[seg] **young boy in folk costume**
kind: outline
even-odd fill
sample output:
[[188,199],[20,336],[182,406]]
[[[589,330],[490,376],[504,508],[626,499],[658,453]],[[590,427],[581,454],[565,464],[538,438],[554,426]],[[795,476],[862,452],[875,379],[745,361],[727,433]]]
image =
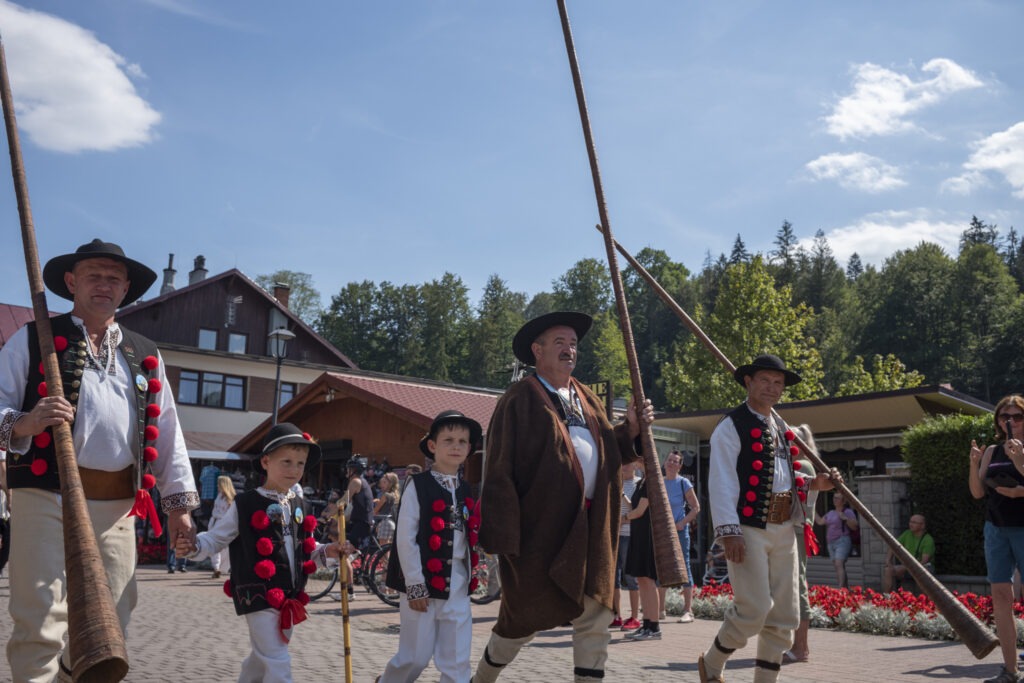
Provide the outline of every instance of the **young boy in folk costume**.
[[258,460],[253,461],[255,469],[267,476],[264,485],[237,495],[227,512],[212,530],[198,535],[195,543],[185,537],[179,538],[176,545],[177,555],[199,560],[213,555],[228,547],[231,561],[230,579],[225,584],[225,591],[234,601],[236,613],[246,617],[252,646],[251,654],[242,662],[239,682],[290,683],[292,679],[288,644],[292,627],[306,618],[305,607],[310,599],[304,591],[306,576],[325,564],[325,557],[339,557],[337,544],[319,545],[313,538],[317,523],[307,502],[291,489],[321,457],[320,447],[296,426],[287,422],[271,427]]
[[476,587],[476,580],[471,578],[478,557],[472,551],[479,527],[479,518],[474,499],[468,497],[469,487],[459,476],[459,468],[480,443],[482,429],[479,423],[454,410],[439,413],[420,443],[420,450],[433,462],[432,469],[412,476],[401,498],[393,547],[388,568],[387,586],[403,593],[400,604],[401,626],[398,651],[388,664],[378,683],[404,683],[414,681],[433,658],[442,683],[468,683],[472,675],[470,663],[472,630],[470,594]]

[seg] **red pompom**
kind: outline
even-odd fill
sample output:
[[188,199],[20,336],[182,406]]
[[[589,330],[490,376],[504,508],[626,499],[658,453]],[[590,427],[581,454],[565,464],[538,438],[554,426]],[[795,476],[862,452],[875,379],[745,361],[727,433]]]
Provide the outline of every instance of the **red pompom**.
[[757,460],[752,462],[751,467],[756,471],[761,471],[764,466],[764,462],[761,460]]
[[434,534],[430,536],[428,543],[429,547],[434,551],[438,551],[442,545],[442,541],[439,535]]
[[761,442],[757,441],[752,443],[751,447],[752,451],[756,453],[760,453],[764,450],[764,446]]
[[790,454],[791,456],[795,456],[799,455],[800,451],[798,447],[796,446],[791,446],[789,450],[790,450]]
[[443,566],[441,560],[438,558],[435,557],[428,559],[425,566],[427,570],[433,573],[439,573],[442,569]]
[[470,497],[466,497],[465,500],[465,504],[468,509],[473,510],[475,506],[475,501],[474,499]]
[[305,560],[302,565],[302,570],[306,575],[310,575],[314,574],[317,570],[317,566],[315,562],[311,560]]
[[47,431],[43,431],[33,437],[33,444],[40,449],[48,447],[52,441],[52,435]]
[[229,579],[224,582],[223,587],[224,592],[229,598],[233,597],[233,586],[232,581]]
[[57,352],[61,352],[65,350],[68,346],[68,341],[66,337],[62,336],[57,336],[53,338],[54,343],[54,347]]
[[158,452],[156,448],[152,446],[146,446],[143,450],[143,459],[147,462],[151,462],[155,461],[158,457]]
[[478,542],[478,532],[471,530],[468,534],[468,541],[470,546],[476,546]]
[[753,487],[756,487],[759,483],[760,482],[759,478],[755,475],[751,475],[748,480],[749,485]]
[[257,510],[251,515],[250,524],[255,530],[263,530],[267,529],[270,523],[269,517],[264,510]]
[[802,469],[802,465],[803,466],[801,461],[795,461],[793,464],[793,468],[798,471]]
[[48,397],[48,390],[47,385],[45,381],[40,382],[37,388],[38,395],[42,397]]
[[47,471],[49,466],[46,460],[42,458],[35,458],[31,464],[30,468],[32,473],[36,476],[43,476]]
[[151,378],[148,382],[148,393],[155,394],[160,392],[162,388],[162,382],[157,378]]
[[474,593],[477,589],[479,585],[479,580],[475,577],[470,580],[469,587],[469,592]]
[[752,516],[754,511],[752,507],[748,506],[744,506],[742,509],[742,513],[744,517],[750,517]]
[[309,595],[305,591],[301,591],[296,595],[296,599],[304,606],[308,605],[310,601]]
[[256,551],[261,555],[265,557],[271,555],[274,549],[272,540],[267,537],[260,537],[256,543]]
[[155,441],[159,436],[159,429],[154,425],[147,425],[144,430],[144,438],[148,441]]
[[316,530],[317,526],[317,519],[311,515],[306,515],[303,520],[302,525],[303,530],[307,533],[312,533]]
[[791,430],[787,430],[784,434],[784,436],[787,441],[791,441],[795,440],[796,436],[794,432]]
[[439,499],[432,502],[432,510],[438,513],[443,511],[446,509],[447,505],[445,501]]
[[45,375],[45,367],[43,362],[40,362],[39,367],[38,365],[39,374],[41,375]]
[[470,557],[471,561],[471,567],[476,567],[479,563],[479,554],[475,552],[472,552]]
[[152,419],[158,417],[161,413],[161,409],[159,405],[154,403],[146,405],[146,413],[147,417]]
[[315,539],[311,537],[309,537],[303,540],[303,552],[307,555],[312,554],[315,550],[317,546],[317,543]]
[[279,588],[273,588],[267,591],[267,601],[270,606],[275,609],[280,609],[284,602],[285,598],[285,594],[283,590]]
[[154,356],[151,355],[144,358],[141,362],[142,367],[147,371],[151,371],[158,367],[158,359]]
[[143,490],[147,490],[151,489],[155,486],[156,482],[154,475],[147,473],[142,476],[141,483],[141,487]]
[[436,532],[440,531],[445,529],[446,525],[445,521],[440,517],[436,516],[431,519],[430,524],[431,529]]
[[756,500],[757,496],[755,492],[753,491],[747,491],[745,495],[745,499],[749,502],[753,502]]
[[312,439],[311,435],[307,432],[303,432],[302,435],[303,439],[307,441],[311,441]]
[[274,576],[276,573],[276,567],[273,561],[265,559],[257,562],[254,567],[254,571],[259,578],[267,580]]
[[801,490],[797,492],[798,497],[801,501],[802,502],[806,502],[807,497],[807,493],[805,491]]
[[802,477],[798,476],[795,478],[796,486],[799,487],[803,487],[805,484],[805,479]]
[[750,434],[752,438],[757,439],[761,438],[762,434],[762,430],[756,427],[751,429]]
[[442,576],[436,575],[430,579],[430,585],[437,590],[442,591],[446,589],[446,581]]

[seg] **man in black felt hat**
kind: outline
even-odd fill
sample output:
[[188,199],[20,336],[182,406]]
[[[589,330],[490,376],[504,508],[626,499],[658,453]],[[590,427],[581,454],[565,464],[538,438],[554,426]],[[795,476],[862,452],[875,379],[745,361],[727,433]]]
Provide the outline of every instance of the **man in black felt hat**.
[[[554,312],[529,321],[516,333],[512,347],[517,359],[536,368],[536,372],[513,385],[499,400],[488,427],[481,504],[480,544],[490,553],[498,554],[502,593],[499,616],[473,679],[476,683],[492,682],[536,632],[573,622],[574,680],[593,681],[603,678],[612,612],[621,491],[620,468],[638,457],[634,442],[641,427],[632,405],[623,424],[612,426],[598,397],[572,376],[576,364],[578,343],[591,327],[592,317],[579,312]],[[641,418],[649,424],[654,416],[648,401]]]
[[51,323],[65,395],[49,396],[44,379],[35,323],[26,324],[0,351],[0,449],[7,449],[8,477],[14,509],[10,571],[12,632],[7,651],[14,681],[70,680],[67,656],[61,657],[66,624],[63,524],[52,428],[63,422],[71,423],[76,456],[89,511],[121,624],[125,629],[136,600],[134,522],[129,515],[148,516],[155,529],[160,526],[148,489],[158,485],[171,539],[192,532],[190,512],[200,504],[162,360],[155,343],[116,324],[116,309],[141,297],[157,278],[154,271],[126,256],[120,246],[96,239],[73,252],[50,259],[43,271],[44,283],[55,295],[74,301],[71,312],[51,319]]
[[[793,431],[771,410],[780,400],[786,387],[799,383],[802,377],[788,369],[779,357],[767,353],[736,369],[733,377],[747,389],[747,400],[724,417],[711,435],[708,492],[716,539],[724,549],[735,598],[711,647],[697,659],[701,683],[724,681],[723,670],[730,655],[754,636],[758,636],[754,683],[769,683],[778,680],[783,654],[792,644],[793,632],[799,623],[797,583],[798,573],[795,529],[803,530],[804,480],[793,459],[799,452]],[[818,474],[809,487],[821,490],[832,488],[828,473]],[[831,475],[841,481],[834,469]]]

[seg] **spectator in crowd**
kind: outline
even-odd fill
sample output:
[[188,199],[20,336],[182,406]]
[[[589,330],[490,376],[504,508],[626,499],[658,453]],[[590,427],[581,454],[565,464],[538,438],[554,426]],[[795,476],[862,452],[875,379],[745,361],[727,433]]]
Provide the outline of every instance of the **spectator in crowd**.
[[[935,541],[931,534],[926,531],[926,521],[924,515],[916,514],[909,519],[909,528],[899,536],[898,541],[913,557],[929,571],[933,571],[933,561],[935,553]],[[898,561],[893,550],[889,547],[883,573],[883,592],[889,592],[907,575],[907,568]]]
[[374,502],[374,517],[378,520],[376,524],[376,535],[379,543],[383,544],[391,541],[396,528],[395,519],[401,494],[397,475],[391,472],[384,473],[380,481],[380,495]]
[[9,558],[10,546],[10,511],[7,485],[6,468],[6,452],[0,449],[0,574],[1,576]]
[[[638,482],[635,461],[620,467],[620,476],[622,484],[622,494],[620,498],[620,527],[616,569],[616,581],[613,599],[614,616],[609,628],[619,628],[624,631],[634,631],[641,628],[642,624],[638,619],[639,613],[639,588],[636,578],[625,572],[625,565],[631,538],[630,531],[631,526],[628,514],[632,509],[631,498]],[[621,593],[623,589],[629,593],[630,617],[624,621],[621,617]]]
[[[229,476],[220,475],[217,480],[218,492],[211,515],[209,526],[209,530],[213,530],[218,521],[224,518],[237,495],[232,480]],[[219,552],[211,555],[211,564],[213,571],[212,578],[217,579],[222,576],[222,565],[225,572],[230,571],[230,560],[227,546]]]
[[[692,483],[680,473],[683,463],[682,454],[677,450],[672,450],[666,458],[664,465],[664,481],[686,569],[688,581],[682,588],[684,602],[683,613],[679,619],[679,623],[691,623],[694,619],[691,609],[693,593],[693,580],[690,562],[690,523],[695,520],[700,511],[700,505]],[[665,602],[666,588],[659,588],[660,618],[665,619]]]
[[201,470],[199,479],[200,491],[200,509],[199,516],[201,520],[208,523],[211,515],[217,494],[217,480],[221,473],[219,467],[211,461],[206,464]]
[[846,563],[852,552],[853,544],[852,532],[860,527],[855,513],[849,506],[841,492],[836,492],[833,496],[833,509],[823,516],[815,515],[815,522],[827,528],[826,538],[829,555],[832,560],[836,573],[839,587],[848,589],[848,579],[846,571]]
[[625,572],[630,575],[636,577],[644,616],[641,628],[626,634],[626,638],[632,640],[661,640],[657,571],[654,553],[650,512],[647,494],[647,478],[638,482],[630,499],[631,509],[625,517],[630,524],[630,541],[625,564]]

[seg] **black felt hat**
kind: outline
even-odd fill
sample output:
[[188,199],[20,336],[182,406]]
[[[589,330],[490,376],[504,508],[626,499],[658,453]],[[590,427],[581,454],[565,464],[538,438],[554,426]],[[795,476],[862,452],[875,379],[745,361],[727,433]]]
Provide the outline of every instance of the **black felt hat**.
[[584,313],[572,311],[556,311],[535,318],[525,323],[516,334],[512,343],[514,355],[522,362],[528,365],[534,365],[535,359],[531,347],[533,342],[547,330],[556,326],[568,326],[576,332],[577,339],[581,340],[589,330],[593,322],[592,317]]
[[744,377],[752,375],[759,370],[766,370],[777,371],[783,373],[785,386],[790,386],[802,382],[801,376],[794,372],[787,369],[784,362],[777,356],[770,354],[758,355],[751,363],[736,368],[734,372],[734,377],[740,384],[745,386]]
[[256,470],[265,474],[265,470],[261,461],[262,457],[283,446],[293,444],[305,445],[309,447],[309,452],[305,467],[306,473],[319,462],[321,455],[321,448],[312,438],[309,434],[304,432],[292,423],[279,423],[270,429],[265,439],[261,453],[253,461],[253,465]]
[[468,428],[470,432],[470,444],[471,452],[475,450],[480,441],[482,434],[482,428],[479,423],[456,410],[447,410],[436,416],[429,431],[421,440],[419,444],[420,450],[428,459],[433,460],[435,455],[429,450],[428,440],[436,440],[438,429],[447,424],[459,424]]
[[142,263],[126,257],[121,247],[116,244],[102,241],[97,238],[86,244],[79,247],[74,253],[57,256],[48,261],[43,270],[43,279],[45,284],[54,294],[69,300],[74,300],[73,294],[68,290],[64,280],[64,274],[71,271],[77,262],[93,258],[108,258],[125,264],[127,271],[127,278],[130,283],[127,293],[120,305],[125,306],[135,301],[143,295],[157,279],[157,274]]

